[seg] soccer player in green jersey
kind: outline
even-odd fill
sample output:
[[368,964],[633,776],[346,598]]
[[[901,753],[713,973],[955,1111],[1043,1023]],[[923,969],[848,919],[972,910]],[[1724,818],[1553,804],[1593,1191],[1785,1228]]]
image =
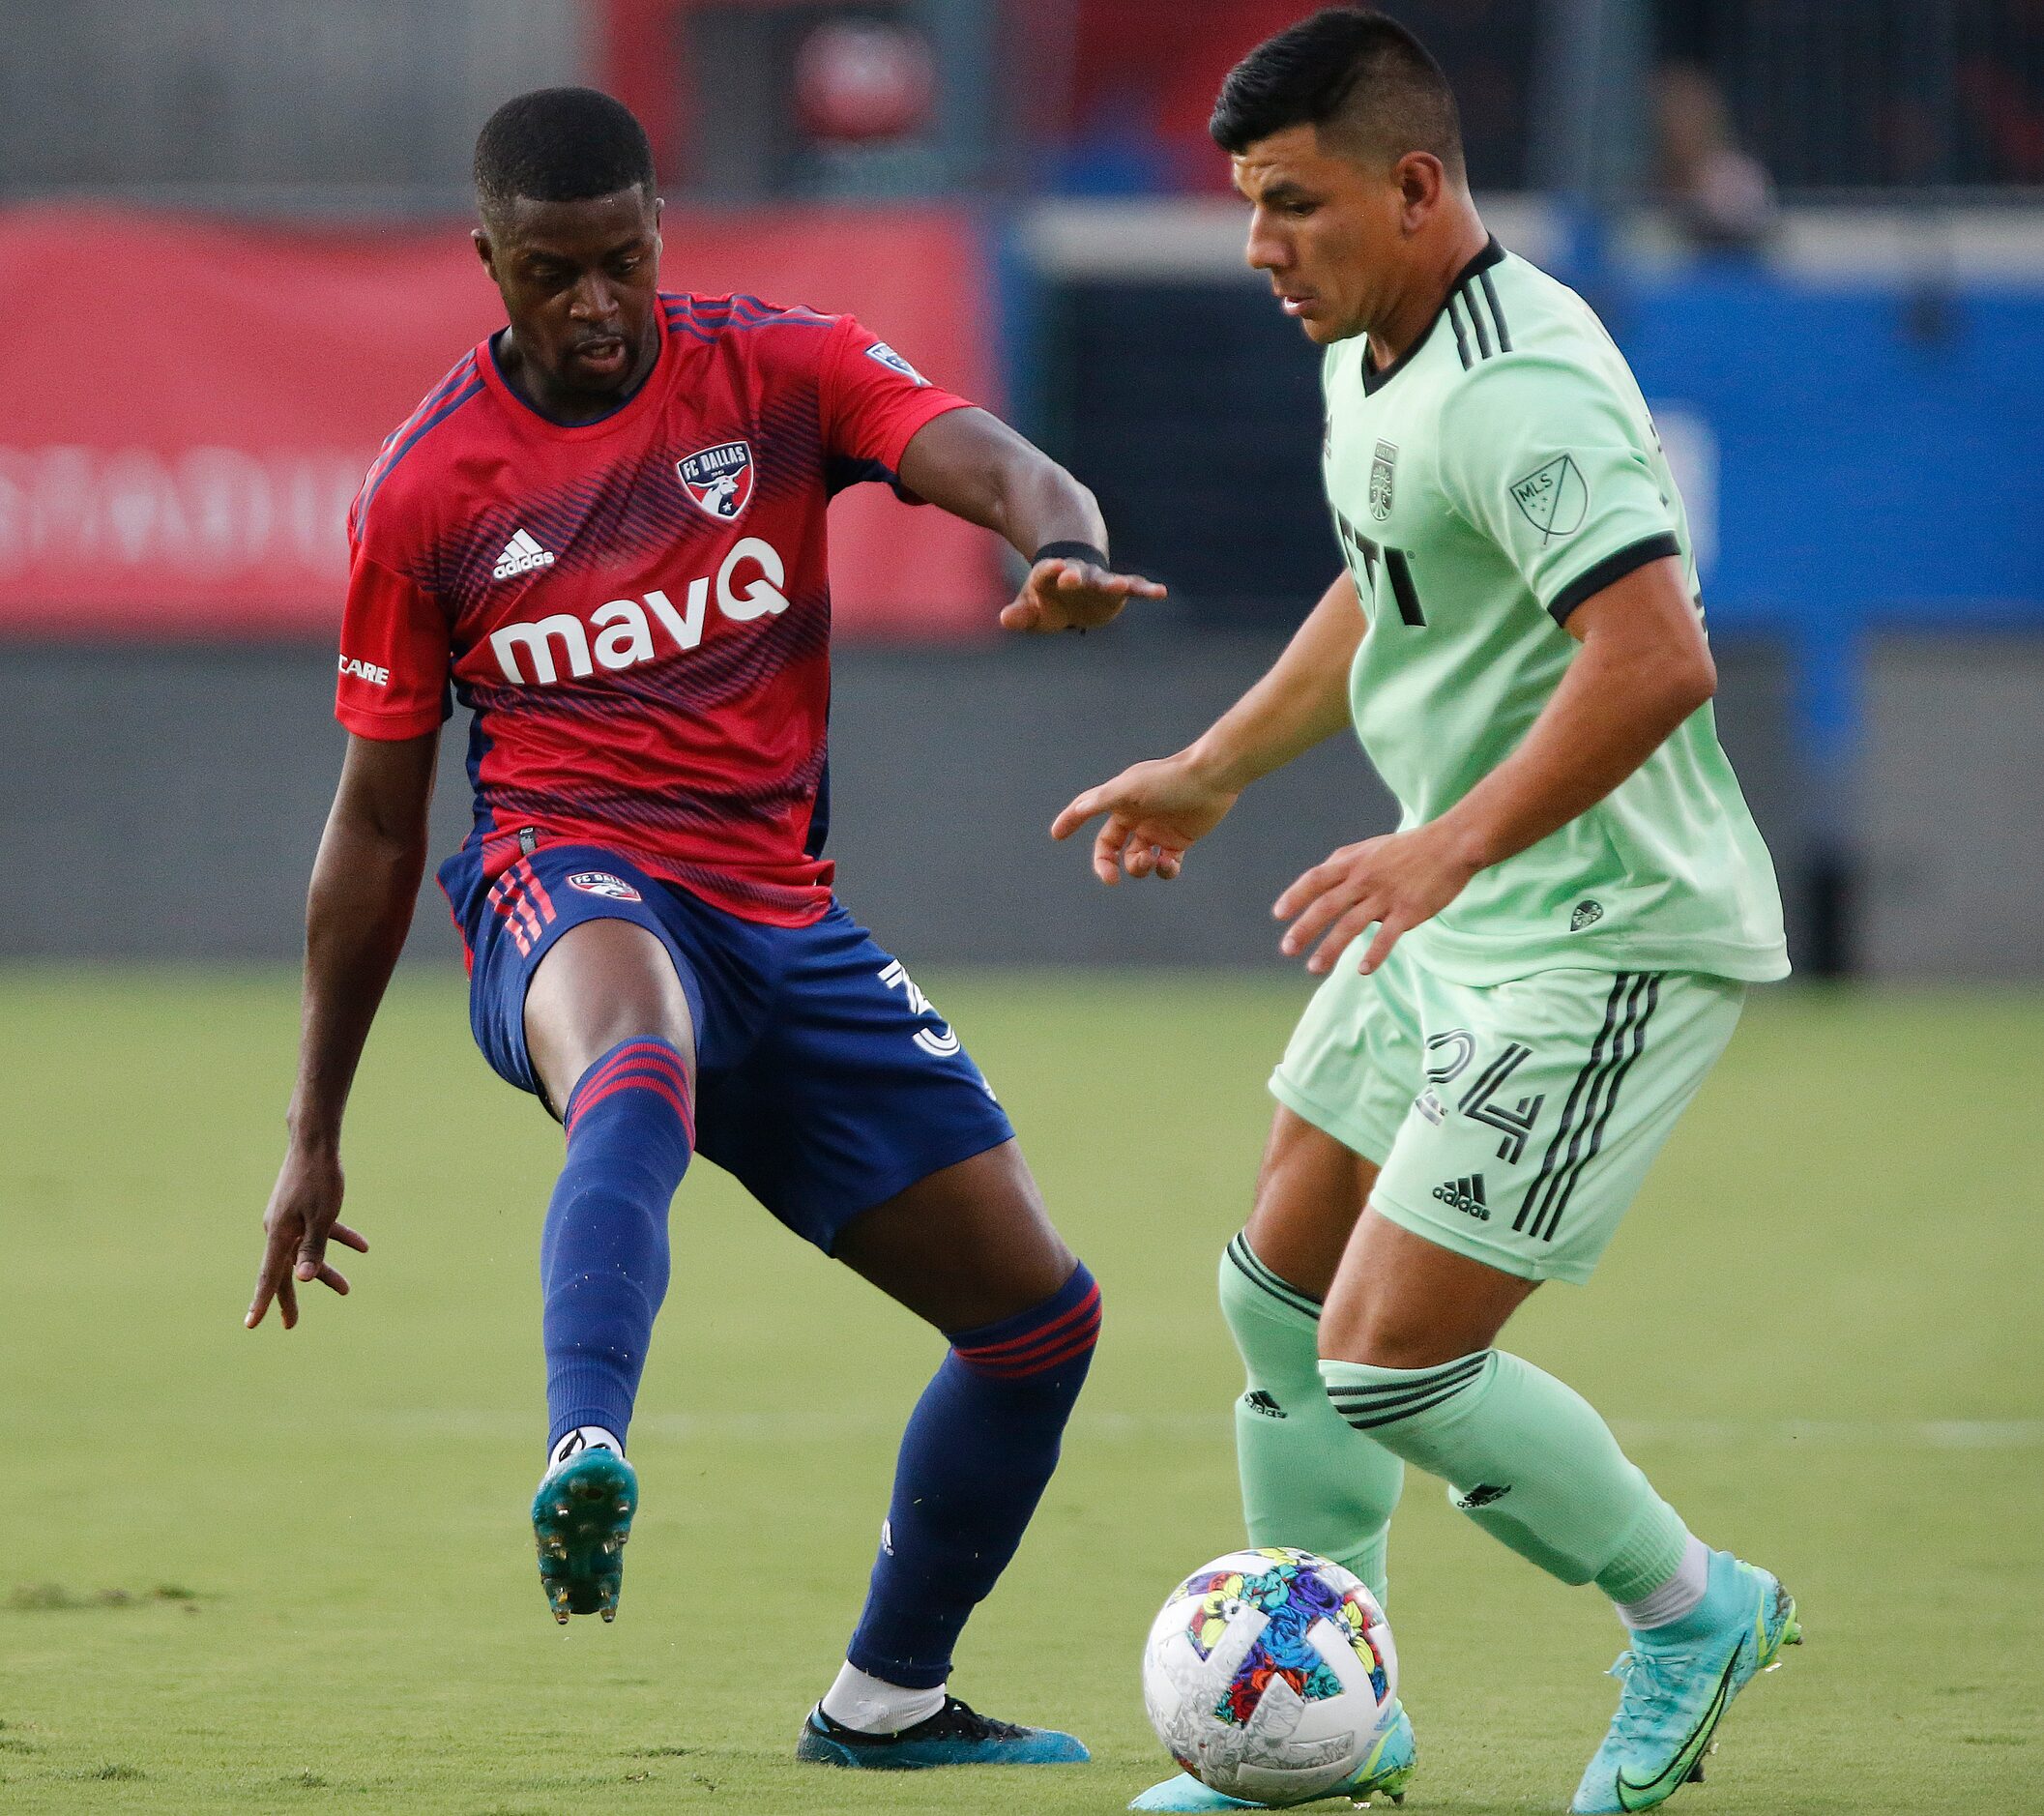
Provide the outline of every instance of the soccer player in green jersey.
[[[1324,979],[1270,1082],[1279,1104],[1250,1219],[1221,1264],[1222,1306],[1248,1371],[1236,1423],[1250,1539],[1334,1557],[1384,1593],[1387,1531],[1408,1462],[1445,1479],[1459,1510],[1541,1569],[1607,1594],[1630,1634],[1618,1713],[1574,1794],[1576,1812],[1645,1810],[1693,1777],[1728,1703],[1800,1629],[1776,1578],[1693,1538],[1585,1398],[1496,1343],[1504,1324],[1542,1280],[1587,1280],[1653,1157],[1732,1035],[1746,986],[1788,972],[1772,868],[1712,726],[1713,675],[1685,513],[1635,379],[1588,306],[1488,236],[1468,193],[1453,97],[1426,50],[1384,15],[1342,7],[1321,13],[1260,45],[1226,79],[1212,126],[1252,212],[1247,255],[1324,356],[1325,480],[1345,568],[1270,672],[1188,748],[1082,793],[1056,821],[1059,838],[1104,813],[1093,855],[1099,878],[1171,876],[1248,785],[1351,722],[1403,809],[1397,832],[1339,848],[1282,893],[1283,949]],[[1349,1792],[1398,1794],[1412,1772],[1413,1732],[1402,1711]],[[1240,1806],[1183,1777],[1144,1795],[1136,1808],[1186,1810]]]

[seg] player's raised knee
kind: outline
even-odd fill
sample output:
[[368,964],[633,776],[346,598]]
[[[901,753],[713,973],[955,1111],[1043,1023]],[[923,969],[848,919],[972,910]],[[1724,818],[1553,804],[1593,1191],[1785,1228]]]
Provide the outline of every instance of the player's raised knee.
[[687,1055],[673,1042],[657,1035],[622,1040],[603,1053],[585,1069],[564,1105],[563,1122],[571,1139],[584,1119],[604,1103],[673,1115],[679,1121],[693,1146],[693,1099],[692,1068]]
[[951,1353],[965,1369],[982,1378],[1012,1382],[1034,1382],[1083,1375],[1097,1343],[1101,1321],[1101,1294],[1096,1280],[1082,1261],[1058,1292],[1017,1316],[973,1332],[953,1333]]

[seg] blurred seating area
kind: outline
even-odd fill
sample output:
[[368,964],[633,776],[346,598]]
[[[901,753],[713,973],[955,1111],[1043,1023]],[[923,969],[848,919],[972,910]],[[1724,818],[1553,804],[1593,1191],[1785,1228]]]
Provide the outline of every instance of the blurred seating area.
[[[2034,0],[1651,0],[1630,11],[1631,50],[1650,81],[1652,141],[1643,164],[1650,183],[1718,237],[1743,238],[1775,186],[1790,193],[1958,187],[2010,190],[2044,184],[2044,8]],[[1217,83],[1244,45],[1301,15],[1297,0],[1078,0],[1067,96],[1046,175],[1053,189],[1082,194],[1200,191],[1226,180],[1206,140],[1205,125]],[[1461,97],[1473,183],[1490,191],[1540,187],[1535,126],[1542,68],[1597,10],[1536,0],[1409,0],[1390,9],[1435,50]]]
[[[13,12],[0,74],[0,194],[43,194],[90,189],[318,209],[433,205],[457,196],[466,139],[490,96],[552,79],[591,78],[630,102],[652,129],[666,173],[689,190],[723,197],[1037,191],[1069,195],[1212,194],[1227,180],[1204,133],[1216,84],[1244,47],[1311,10],[1299,0],[45,0]],[[1474,182],[1489,191],[1553,188],[1557,133],[1546,115],[1591,99],[1568,83],[1589,39],[1607,41],[1613,85],[1597,92],[1598,129],[1643,192],[1657,191],[1719,229],[1766,214],[1766,199],[1900,190],[2011,191],[2044,184],[2044,0],[1407,0],[1391,9],[1433,46],[1460,93]]]
[[[1210,192],[1227,187],[1227,163],[1217,157],[1205,130],[1218,85],[1244,48],[1309,12],[1292,0],[1212,0],[1189,7],[1181,0],[1078,0],[1074,13],[1066,99],[1048,152],[1044,176],[1050,189],[1071,194]],[[1462,109],[1472,181],[1485,190],[1517,190],[1528,186],[1528,117],[1538,31],[1539,0],[1417,0],[1391,10],[1431,47],[1454,83]]]

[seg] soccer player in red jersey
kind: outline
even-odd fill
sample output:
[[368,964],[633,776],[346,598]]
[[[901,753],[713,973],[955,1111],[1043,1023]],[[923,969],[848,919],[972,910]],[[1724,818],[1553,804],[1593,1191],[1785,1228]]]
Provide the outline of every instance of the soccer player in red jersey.
[[327,1248],[367,1246],[339,1217],[341,1112],[365,1037],[406,933],[424,864],[437,736],[456,698],[470,709],[475,830],[438,873],[469,952],[472,1027],[490,1065],[563,1121],[568,1149],[540,1237],[549,1460],[533,1509],[542,1583],[556,1616],[615,1610],[638,1484],[624,1445],[654,1320],[668,1280],[668,1204],[698,1145],[787,1224],[946,1333],[951,1348],[909,1421],[867,1602],[838,1679],[803,1725],[799,1757],[855,1767],[1083,1760],[1072,1737],[983,1718],[947,1692],[954,1640],[1011,1555],[1049,1477],[1098,1331],[1099,1289],[1053,1229],[1004,1114],[956,1038],[896,963],[835,901],[825,842],[829,619],[826,511],[834,490],[872,479],[998,532],[1035,561],[1002,624],[1032,632],[1097,625],[1156,585],[1111,571],[1092,494],[1000,421],[930,384],[851,317],[658,289],[659,207],[646,137],[628,109],[592,90],[555,88],[507,103],[478,140],[479,248],[510,324],[462,358],[383,447],[354,507],[336,710],[351,738],[310,886],[301,1061],[249,1327],[275,1303],[289,1329],[304,1284],[349,1290]]

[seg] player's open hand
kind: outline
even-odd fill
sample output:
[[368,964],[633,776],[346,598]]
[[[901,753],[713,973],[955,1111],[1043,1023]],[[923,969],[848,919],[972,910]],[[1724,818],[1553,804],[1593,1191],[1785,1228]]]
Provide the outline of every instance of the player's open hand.
[[1130,599],[1161,600],[1167,596],[1164,585],[1136,575],[1115,572],[1084,560],[1050,558],[1036,562],[1014,600],[1001,611],[999,623],[1008,630],[1037,632],[1088,629],[1110,622]]
[[297,1285],[319,1281],[341,1296],[350,1292],[348,1279],[325,1260],[329,1240],[366,1254],[369,1245],[361,1234],[336,1220],[345,1186],[337,1156],[329,1151],[303,1150],[293,1145],[272,1193],[264,1220],[266,1244],[255,1293],[245,1318],[245,1328],[254,1329],[275,1299],[285,1330],[293,1329],[298,1319]]
[[1124,873],[1138,878],[1153,874],[1166,882],[1180,875],[1186,849],[1219,823],[1238,799],[1240,791],[1222,787],[1183,755],[1138,763],[1107,782],[1080,794],[1054,819],[1050,836],[1061,841],[1102,813],[1108,815],[1094,843],[1093,869],[1102,883],[1113,887]]
[[1451,835],[1431,825],[1342,847],[1296,880],[1273,904],[1273,916],[1293,923],[1279,942],[1282,952],[1297,957],[1319,938],[1321,943],[1306,961],[1309,972],[1326,975],[1353,941],[1374,923],[1379,927],[1358,967],[1364,975],[1376,971],[1403,934],[1449,905],[1481,866],[1471,861]]

